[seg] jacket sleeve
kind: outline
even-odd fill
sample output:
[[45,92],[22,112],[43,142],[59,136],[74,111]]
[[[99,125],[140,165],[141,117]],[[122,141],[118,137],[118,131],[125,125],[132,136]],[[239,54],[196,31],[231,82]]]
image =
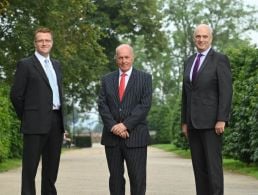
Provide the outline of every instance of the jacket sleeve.
[[183,70],[183,76],[182,89],[181,104],[181,124],[183,124],[187,123],[186,115],[186,111],[187,103],[185,91],[185,83],[184,79],[185,79],[184,77],[186,65],[187,62],[185,60]]
[[12,85],[10,93],[10,98],[15,110],[18,117],[21,121],[22,117],[24,108],[24,102],[26,89],[27,83],[27,77],[28,71],[25,64],[21,61],[20,60],[17,64],[16,72],[15,73],[13,85]]
[[107,129],[110,131],[111,131],[111,128],[117,123],[114,119],[111,112],[107,102],[106,95],[106,89],[105,84],[106,86],[105,80],[103,77],[101,81],[101,87],[98,102],[98,107],[99,113],[101,117],[105,127]]
[[219,101],[217,117],[217,121],[225,121],[225,122],[229,121],[230,115],[230,110],[231,106],[233,89],[232,88],[232,77],[230,67],[230,63],[228,57],[224,55],[222,55],[218,63],[219,63],[219,65],[217,69],[218,81],[219,97]]

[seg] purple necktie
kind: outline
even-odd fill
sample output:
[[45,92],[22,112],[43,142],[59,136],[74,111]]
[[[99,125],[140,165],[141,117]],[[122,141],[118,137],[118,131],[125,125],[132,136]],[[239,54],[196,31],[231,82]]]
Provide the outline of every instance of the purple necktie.
[[203,54],[199,53],[195,62],[192,74],[192,81],[193,83],[196,78],[198,71],[198,70],[200,63],[200,59]]

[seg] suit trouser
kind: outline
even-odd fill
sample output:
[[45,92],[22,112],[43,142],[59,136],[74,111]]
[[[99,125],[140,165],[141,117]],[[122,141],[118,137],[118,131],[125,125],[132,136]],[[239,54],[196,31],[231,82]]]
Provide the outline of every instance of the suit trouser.
[[189,129],[189,140],[192,158],[192,162],[194,171],[196,187],[197,195],[223,195],[224,191],[223,171],[222,164],[222,136],[216,134],[214,129],[201,130],[195,129]]
[[36,195],[35,182],[35,178],[40,159],[40,156],[42,159],[41,187],[41,195],[57,195],[55,184],[57,177],[60,159],[61,147],[62,146],[63,134],[61,128],[61,115],[59,111],[53,111],[53,113],[51,129],[48,134],[24,134],[23,139],[23,150],[22,173],[22,195]]
[[109,187],[111,195],[124,195],[125,193],[124,165],[124,160],[126,163],[127,169],[130,182],[130,187],[131,195],[145,195],[146,189],[146,173],[147,151],[147,146],[144,147],[130,148],[126,146],[124,140],[120,140],[122,141],[116,146],[112,147],[105,147],[106,156],[110,175],[109,180]]

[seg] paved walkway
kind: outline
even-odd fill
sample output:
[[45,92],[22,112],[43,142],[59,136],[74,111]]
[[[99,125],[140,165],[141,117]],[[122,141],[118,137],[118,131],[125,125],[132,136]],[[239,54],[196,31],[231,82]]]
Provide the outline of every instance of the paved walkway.
[[[99,145],[95,145],[91,148],[88,148],[68,151],[63,153],[61,159],[59,175],[57,185],[58,195],[108,195],[108,172],[103,147]],[[148,173],[147,180],[147,195],[195,195],[195,190],[194,181],[191,163],[190,159],[182,159],[172,154],[155,148],[149,147],[148,160],[148,165],[147,169]],[[225,195],[258,195],[258,181],[250,177],[225,172]],[[19,168],[14,170],[0,174],[0,195],[20,195],[20,175],[21,169]],[[40,191],[40,172],[37,176],[37,190]],[[127,195],[131,194],[129,192],[128,181],[127,183],[126,190],[127,190]],[[39,192],[36,195],[40,195]]]

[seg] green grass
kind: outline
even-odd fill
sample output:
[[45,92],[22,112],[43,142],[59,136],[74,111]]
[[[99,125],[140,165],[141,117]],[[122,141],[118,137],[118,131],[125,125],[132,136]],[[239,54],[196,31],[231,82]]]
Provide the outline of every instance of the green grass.
[[238,173],[251,176],[257,179],[258,179],[258,165],[252,164],[248,164],[241,162],[242,161],[232,159],[224,158],[223,161],[223,166],[225,170],[235,172],[233,173]]
[[190,152],[191,151],[187,150],[180,149],[175,146],[171,144],[154,144],[156,145],[151,145],[153,146],[160,149],[164,150],[168,152],[172,152],[178,155],[183,158],[189,158],[191,157]]
[[[236,173],[242,174],[254,177],[254,178],[258,179],[258,165],[251,164],[247,164],[242,162],[241,161],[232,159],[224,158],[223,161],[223,168],[228,171],[230,171]],[[179,149],[175,146],[171,144],[157,144],[151,146],[161,149],[165,151],[172,152],[183,158],[191,158],[190,151],[191,150],[187,150]]]
[[11,160],[7,160],[1,163],[0,164],[0,172],[4,172],[12,169],[17,168],[21,166],[21,160],[19,159],[13,159]]

